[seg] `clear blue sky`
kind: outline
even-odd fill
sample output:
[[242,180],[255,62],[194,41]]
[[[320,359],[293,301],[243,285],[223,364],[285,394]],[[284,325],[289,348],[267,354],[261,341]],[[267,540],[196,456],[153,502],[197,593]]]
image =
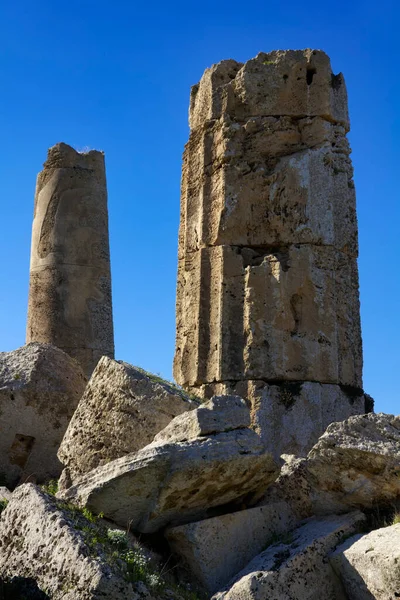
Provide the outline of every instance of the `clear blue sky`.
[[10,350],[24,344],[28,286],[30,239],[35,179],[50,146],[61,140],[78,148],[87,146],[105,150],[108,179],[116,351],[117,357],[170,378],[174,346],[176,262],[181,154],[188,135],[187,114],[190,86],[199,80],[205,68],[227,57],[243,61],[265,50],[312,47],[325,50],[331,57],[334,72],[344,71],[348,89],[352,127],[351,136],[357,193],[360,239],[360,270],[364,359],[364,388],[376,398],[376,410],[399,413],[400,262],[399,237],[399,162],[400,115],[399,50],[395,40],[400,28],[398,3],[394,0],[337,0],[333,2],[266,1],[160,2],[70,0],[66,2],[18,0],[0,3],[0,122],[1,222],[0,245],[0,350]]

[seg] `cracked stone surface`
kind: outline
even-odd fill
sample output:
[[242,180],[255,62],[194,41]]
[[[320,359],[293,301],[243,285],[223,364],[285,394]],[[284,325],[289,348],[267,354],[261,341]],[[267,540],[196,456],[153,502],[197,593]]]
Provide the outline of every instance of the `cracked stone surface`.
[[[357,260],[358,238],[355,193],[349,143],[346,136],[349,129],[346,86],[342,74],[333,75],[328,55],[318,50],[263,52],[244,64],[231,60],[223,61],[206,70],[200,82],[192,88],[190,107],[190,135],[183,157],[178,262],[176,345],[174,364],[174,378],[184,387],[209,397],[218,390],[207,392],[206,387],[224,385],[231,389],[241,382],[264,382],[267,386],[287,382],[348,386],[351,396],[362,396],[362,351]],[[321,410],[327,417],[316,421],[316,432],[300,450],[305,454],[332,419],[364,412],[363,400],[349,408],[348,393],[315,387],[315,400],[325,406]],[[278,432],[286,426],[289,436],[293,426],[277,409],[271,428]],[[292,452],[297,441],[282,444],[281,452]]]

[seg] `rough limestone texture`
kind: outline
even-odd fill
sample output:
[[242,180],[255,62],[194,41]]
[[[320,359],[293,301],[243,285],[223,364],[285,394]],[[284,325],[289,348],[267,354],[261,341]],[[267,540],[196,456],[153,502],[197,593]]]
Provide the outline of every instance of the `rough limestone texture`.
[[32,484],[25,484],[18,488],[4,511],[0,523],[0,576],[6,579],[15,577],[35,580],[39,588],[54,600],[136,600],[137,596],[133,592],[132,586],[123,579],[122,574],[111,568],[100,553],[94,551],[85,541],[84,533],[76,528],[68,512],[58,507],[52,498]]
[[[174,363],[174,375],[179,384],[198,393],[205,393],[208,386],[246,382],[270,384],[289,381],[346,386],[360,396],[362,388],[362,355],[357,258],[358,238],[353,172],[346,133],[349,129],[346,86],[342,75],[333,75],[328,56],[319,50],[265,52],[243,64],[232,60],[223,61],[206,70],[199,84],[192,88],[190,107],[190,136],[183,157],[178,263],[176,348]],[[316,421],[317,434],[304,447],[307,452],[325,428],[329,419],[342,418],[364,411],[359,405],[349,409],[347,396],[329,387],[316,393],[315,401],[323,404],[324,418]],[[273,411],[272,431],[280,432],[292,425],[278,409]],[[297,440],[282,444],[282,452],[297,451]],[[308,427],[315,417],[310,407]],[[220,392],[213,390],[207,397]]]
[[288,504],[282,501],[265,506],[257,507],[196,522],[166,530],[166,537],[172,550],[179,558],[191,575],[209,592],[214,593],[224,585],[275,538],[280,536],[295,526],[296,520]]
[[60,475],[62,467],[57,457],[58,448],[75,409],[84,391],[87,381],[82,369],[76,361],[59,349],[47,344],[31,343],[14,351],[0,353],[0,472],[5,479],[8,486],[12,488],[20,481],[24,481],[29,478],[39,482],[52,478],[56,478]]
[[330,563],[342,581],[347,594],[348,600],[394,600],[400,596],[400,523],[392,526],[376,530],[364,535],[358,535],[347,540],[330,556]]
[[181,442],[194,439],[200,436],[207,436],[226,431],[245,428],[250,426],[250,413],[245,401],[237,396],[215,396],[210,400],[202,404],[199,408],[188,413],[183,414],[171,421],[167,427],[154,437],[154,442],[159,443]]
[[37,179],[32,237],[27,335],[27,342],[35,341],[53,344],[77,359],[82,365],[89,376],[102,355],[114,357],[114,345],[112,311],[107,199],[104,153],[92,150],[86,153],[80,153],[64,143],[59,143],[49,149],[47,159]]
[[307,469],[313,480],[313,485],[317,492],[314,501],[314,512],[325,513],[337,510],[345,511],[354,508],[371,508],[392,503],[400,499],[400,417],[379,413],[351,417],[344,422],[331,424],[325,433],[309,453],[307,461]]
[[326,517],[325,519],[311,519],[286,536],[286,540],[271,546],[252,560],[225,588],[213,596],[213,600],[293,600],[348,600],[333,570],[326,557],[347,537],[357,532],[365,519],[363,513],[355,512],[347,515]]
[[[236,394],[247,399],[251,406],[251,416],[252,426],[260,436],[267,450],[273,453],[276,458],[283,454],[291,454],[305,457],[324,432],[330,423],[344,420],[351,416],[370,411],[368,401],[362,390],[331,384],[322,384],[315,382],[297,382],[289,381],[268,384],[263,381],[248,380],[235,383],[218,383],[205,385],[196,391],[200,396],[207,397],[214,394]],[[280,422],[280,428],[275,427]]]
[[116,361],[104,356],[95,369],[66,432],[58,453],[59,460],[68,468],[68,473],[63,479],[68,479],[70,484],[76,477],[110,461],[143,448],[151,442],[156,434],[165,428],[175,416],[199,406],[186,393],[165,382],[153,379],[150,375],[126,363]]
[[243,502],[255,503],[270,483],[276,479],[279,470],[271,455],[265,452],[257,434],[250,429],[237,429],[184,442],[151,444],[138,452],[115,460],[80,477],[72,487],[59,493],[61,498],[88,507],[96,513],[101,513],[122,526],[129,524],[132,530],[148,533],[154,532],[168,525],[177,525],[212,516],[214,508],[227,513],[223,506],[232,503],[240,506]]

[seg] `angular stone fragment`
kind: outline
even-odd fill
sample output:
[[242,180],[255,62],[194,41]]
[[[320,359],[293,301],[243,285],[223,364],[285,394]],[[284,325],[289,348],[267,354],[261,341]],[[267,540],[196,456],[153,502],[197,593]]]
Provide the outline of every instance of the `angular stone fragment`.
[[264,506],[257,507],[228,514],[173,528],[167,530],[166,536],[172,550],[189,571],[203,587],[212,593],[219,589],[224,585],[275,538],[283,534],[294,526],[296,520],[288,505],[283,501]]
[[39,589],[46,592],[53,600],[93,600],[109,598],[115,600],[134,600],[135,596],[131,584],[127,583],[119,570],[110,566],[98,547],[90,547],[84,532],[80,530],[67,511],[60,508],[52,498],[32,484],[26,484],[19,487],[14,493],[7,507],[3,512],[0,523],[0,577],[11,579],[15,577],[35,580]]
[[377,600],[393,600],[400,596],[400,524],[389,527],[384,527],[364,535],[360,534],[347,540],[329,557],[330,563],[341,580],[345,589],[348,600],[365,600],[369,598]]
[[327,556],[346,537],[357,532],[365,519],[362,513],[357,512],[339,516],[334,515],[321,519],[311,519],[286,536],[286,540],[269,547],[250,562],[224,589],[213,596],[213,600],[267,600],[339,600],[345,600],[345,596],[332,568],[327,560]]
[[58,448],[70,420],[86,386],[86,379],[80,366],[76,361],[59,349],[47,344],[31,343],[14,351],[0,353],[0,471],[9,487],[13,488],[20,480],[32,479],[39,482],[52,478],[56,478],[60,475],[62,467],[57,457]]
[[118,362],[107,357],[103,357],[98,364],[70,423],[60,447],[58,455],[61,462],[68,468],[69,477],[73,480],[79,475],[122,456],[138,450],[149,444],[157,433],[166,427],[172,419],[183,412],[196,408],[198,404],[190,399],[186,393],[171,385],[158,379],[154,379],[148,374],[126,363]]
[[114,356],[114,352],[107,200],[104,153],[92,150],[86,153],[79,153],[66,144],[60,143],[49,149],[43,171],[38,175],[35,198],[35,206],[32,239],[27,335],[27,342],[52,343],[77,359],[89,377],[102,355]]
[[309,453],[307,461],[307,469],[314,479],[314,483],[319,495],[315,502],[314,510],[324,513],[334,510],[348,510],[352,508],[370,508],[390,503],[400,498],[400,417],[381,413],[377,414],[369,414],[350,417],[345,421],[331,424],[325,433]]
[[159,443],[166,443],[186,441],[194,439],[200,436],[205,436],[237,429],[245,428],[250,426],[250,413],[245,401],[238,396],[215,396],[210,400],[203,404],[198,408],[187,413],[183,413],[171,421],[169,425],[154,437],[154,442]]
[[130,524],[132,529],[147,533],[156,531],[170,524],[174,525],[207,517],[212,509],[230,503],[239,503],[246,499],[254,502],[278,474],[278,468],[270,455],[264,452],[258,436],[249,429],[240,429],[193,440],[168,444],[151,444],[138,452],[115,460],[80,477],[72,487],[61,493],[61,497],[101,513],[123,526]]
[[260,436],[267,450],[277,458],[283,454],[291,454],[305,457],[331,423],[345,420],[351,416],[369,411],[365,396],[360,389],[343,386],[306,381],[289,381],[273,384],[258,380],[249,380],[236,383],[209,384],[197,390],[198,395],[207,397],[213,394],[238,394],[249,401],[252,411],[252,426]]

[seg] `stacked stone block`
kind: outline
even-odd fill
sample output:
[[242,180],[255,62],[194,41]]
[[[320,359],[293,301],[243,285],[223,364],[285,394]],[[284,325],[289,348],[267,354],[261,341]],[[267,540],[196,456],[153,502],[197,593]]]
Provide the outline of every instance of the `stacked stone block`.
[[[358,247],[354,181],[347,134],[349,127],[346,86],[342,75],[333,75],[328,56],[319,50],[265,52],[244,64],[228,59],[206,70],[199,84],[192,89],[190,108],[190,136],[184,155],[182,182],[177,301],[177,329],[174,374],[179,384],[207,398],[215,393],[237,393],[243,388],[252,404],[255,424],[260,405],[271,404],[269,425],[264,432],[268,449],[304,453],[331,421],[364,411],[362,388],[362,360],[357,259]],[[308,415],[312,432],[305,443],[302,431],[288,432],[289,442],[275,444],[283,423],[282,407],[296,415]],[[308,406],[318,398],[319,417]]]

